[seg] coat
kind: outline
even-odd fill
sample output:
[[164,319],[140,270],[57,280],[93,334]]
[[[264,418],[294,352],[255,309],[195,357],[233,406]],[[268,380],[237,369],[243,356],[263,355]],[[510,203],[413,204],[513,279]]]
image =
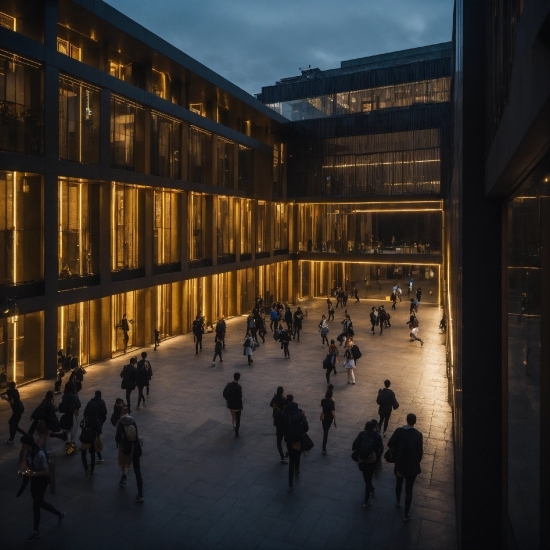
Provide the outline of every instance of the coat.
[[421,473],[420,463],[423,456],[423,438],[422,433],[412,427],[405,426],[397,429],[391,437],[388,443],[389,448],[394,449],[395,461],[395,473],[403,477],[412,477]]
[[123,369],[120,375],[122,379],[121,384],[121,389],[127,389],[134,390],[136,387],[136,368],[132,365],[128,363]]

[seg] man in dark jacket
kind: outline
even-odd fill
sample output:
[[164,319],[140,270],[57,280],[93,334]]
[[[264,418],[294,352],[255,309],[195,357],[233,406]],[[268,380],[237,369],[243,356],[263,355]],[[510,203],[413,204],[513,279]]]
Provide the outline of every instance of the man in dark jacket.
[[200,353],[199,352],[199,346],[202,352],[202,339],[204,332],[204,323],[201,316],[197,314],[195,321],[193,321],[192,330],[195,338],[195,342],[196,354]]
[[[102,427],[107,417],[107,410],[105,402],[102,398],[101,390],[96,390],[93,398],[87,404],[84,411],[84,417],[90,419],[93,423],[96,429],[97,437],[101,441],[100,445],[102,445]],[[104,459],[102,458],[101,451],[96,448],[97,455],[99,463],[103,463]]]
[[13,444],[16,432],[18,432],[25,436],[25,433],[18,425],[24,411],[24,407],[14,381],[9,382],[7,391],[0,395],[1,398],[8,401],[12,410],[12,414],[8,422],[10,432],[10,436],[8,440],[6,440],[6,444]]
[[283,431],[282,426],[282,418],[284,409],[287,403],[287,401],[284,395],[284,391],[283,387],[279,386],[276,393],[273,397],[270,403],[270,406],[273,410],[272,417],[273,415],[273,423],[276,428],[276,440],[277,446],[280,456],[280,461],[283,465],[288,463],[285,459],[282,448]]
[[123,408],[121,417],[117,425],[115,440],[118,446],[118,462],[122,469],[122,475],[119,483],[122,487],[126,485],[127,475],[130,465],[132,465],[136,478],[138,494],[135,498],[135,502],[144,502],[143,491],[143,483],[140,466],[140,458],[142,455],[142,450],[138,432],[137,426],[134,420],[128,413],[127,409]]
[[141,400],[144,406],[146,405],[146,400],[143,391],[144,387],[148,387],[152,373],[152,370],[149,361],[147,361],[147,353],[142,351],[141,356],[141,360],[137,362],[136,369],[136,384],[138,388],[138,401],[137,408],[139,411]]
[[373,423],[370,421],[365,424],[365,430],[360,432],[352,445],[352,450],[357,452],[358,466],[363,475],[365,486],[365,497],[363,507],[365,508],[371,505],[370,496],[374,491],[372,484],[372,478],[377,465],[383,452],[383,444],[379,433],[375,431]]
[[136,384],[136,370],[135,366],[136,360],[134,357],[130,359],[130,363],[124,367],[120,375],[122,379],[121,388],[126,390],[126,398],[128,413],[132,412],[131,411],[131,392],[135,390]]
[[410,515],[409,513],[412,500],[412,492],[416,476],[421,472],[420,463],[423,456],[423,438],[421,433],[413,427],[416,423],[416,415],[411,413],[407,415],[407,425],[397,429],[388,442],[388,447],[394,451],[395,463],[394,472],[396,476],[396,503],[399,507],[403,483],[404,479],[406,484],[405,493],[405,505],[403,521],[410,521]]
[[379,406],[380,421],[379,422],[380,430],[383,431],[384,437],[387,430],[388,424],[392,411],[397,409],[400,406],[396,399],[395,394],[390,388],[391,383],[390,380],[384,380],[384,389],[379,390],[377,399],[376,401]]
[[289,458],[289,484],[288,491],[294,490],[294,477],[299,478],[300,474],[299,468],[300,466],[301,448],[300,439],[309,429],[308,423],[305,415],[294,401],[293,395],[288,395],[281,422],[285,441],[286,441]]
[[242,388],[239,383],[240,377],[240,373],[234,373],[233,378],[234,378],[233,382],[227,384],[223,392],[223,397],[225,398],[232,417],[232,421],[235,434],[235,438],[239,437],[240,420],[243,407],[242,400]]

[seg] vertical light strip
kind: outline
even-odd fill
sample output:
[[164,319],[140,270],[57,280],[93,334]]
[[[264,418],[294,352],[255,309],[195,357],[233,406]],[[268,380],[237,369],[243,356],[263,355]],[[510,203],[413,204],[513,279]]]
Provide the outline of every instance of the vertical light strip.
[[64,319],[65,307],[63,306],[61,307],[60,308],[61,312],[60,319],[60,349],[64,350],[65,349],[64,342]]
[[160,229],[161,237],[160,241],[161,247],[161,263],[165,263],[165,245],[164,232],[165,226],[164,228],[165,222],[165,204],[166,194],[163,190],[159,191],[160,195],[161,203],[161,218]]
[[13,283],[17,283],[17,182],[17,172],[13,172],[12,182],[13,190]]
[[82,188],[83,184],[80,182],[78,187],[79,193],[78,220],[79,228],[78,242],[79,248],[79,275],[84,275],[83,268],[83,253],[82,230]]
[[83,342],[83,322],[84,306],[84,302],[81,302],[77,305],[79,305],[79,364],[82,365],[83,351],[82,352]]
[[118,253],[117,249],[118,227],[116,223],[115,216],[116,187],[116,183],[112,183],[111,192],[112,196],[111,201],[111,241],[112,245],[111,254],[111,269],[116,269],[116,258]]
[[13,318],[13,378],[12,376],[13,381],[17,382],[17,352],[16,354],[17,348],[17,327],[18,317],[16,314]]
[[78,120],[79,126],[79,162],[82,162],[82,98],[83,88],[81,84],[79,87],[79,121]]
[[61,261],[61,266],[57,268],[60,273],[63,268],[62,261],[63,256],[62,252],[63,248],[63,233],[62,229],[63,211],[63,180],[59,180],[59,203],[58,207],[59,215],[59,224],[58,249],[59,261]]

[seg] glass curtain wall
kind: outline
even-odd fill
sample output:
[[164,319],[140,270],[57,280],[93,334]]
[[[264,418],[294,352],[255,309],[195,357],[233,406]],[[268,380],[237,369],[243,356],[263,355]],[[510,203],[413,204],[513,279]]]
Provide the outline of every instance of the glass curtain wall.
[[252,256],[253,246],[252,220],[253,214],[252,201],[248,199],[238,199],[240,206],[240,255],[241,261],[250,260]]
[[99,185],[82,179],[59,178],[59,207],[58,212],[59,234],[58,240],[59,250],[59,278],[65,278],[83,276],[99,272]]
[[43,71],[40,64],[6,52],[0,51],[0,149],[20,153],[38,155],[43,154]]
[[175,263],[181,262],[180,249],[180,207],[181,193],[164,190],[155,190],[154,193],[154,256],[156,265]]
[[317,118],[323,118],[328,116],[361,113],[393,108],[408,107],[419,104],[450,102],[451,77],[442,77],[433,79],[347,92],[337,93],[270,104],[267,105],[289,120],[294,121]]
[[288,205],[284,203],[272,203],[272,211],[274,234],[274,250],[280,253],[287,253],[289,248],[288,221]]
[[256,256],[257,258],[259,253],[269,255],[267,216],[267,206],[265,201],[258,201],[256,209],[257,214],[255,222],[256,228]]
[[138,105],[130,102],[118,96],[113,96],[111,100],[111,116],[110,121],[111,143],[111,163],[112,167],[126,170],[132,170],[143,173],[145,170],[145,148],[144,144],[145,122],[145,110]]
[[219,187],[233,189],[234,187],[234,175],[235,153],[235,144],[232,142],[219,137],[217,139],[217,184]]
[[250,148],[239,144],[238,159],[238,190],[253,194],[254,186],[254,167],[253,158],[254,151]]
[[100,90],[83,82],[74,80],[62,75],[60,79],[59,100],[59,136],[60,158],[83,163],[99,164],[99,146],[100,136],[99,132],[100,118]]
[[0,285],[37,281],[42,280],[43,252],[42,247],[43,241],[42,218],[42,179],[39,175],[20,172],[12,172],[0,171],[0,247],[2,261],[0,261]]
[[[137,309],[137,291],[122,293],[111,296],[112,303],[111,310],[112,334],[112,341],[111,345],[112,355],[116,356],[126,352],[129,349],[136,345],[136,332],[138,328],[137,319],[138,310]],[[128,322],[129,331],[125,332],[123,328],[122,320],[124,316]]]
[[189,257],[190,267],[199,267],[207,260],[211,261],[211,247],[207,247],[208,243],[207,225],[209,221],[207,218],[207,199],[205,195],[190,193],[189,198],[188,234],[190,239],[189,246]]
[[211,183],[211,170],[210,172],[211,156],[210,152],[211,146],[212,134],[194,126],[190,126],[189,131],[188,165],[189,169],[189,181],[196,183]]
[[272,191],[274,199],[280,199],[284,198],[284,183],[285,161],[285,156],[286,152],[284,143],[275,143],[273,150],[273,186]]
[[236,228],[235,219],[235,199],[228,197],[218,197],[217,202],[217,219],[216,223],[217,235],[217,246],[218,264],[223,263],[231,263],[236,261],[235,248],[235,232]]
[[135,269],[140,267],[139,240],[139,211],[138,190],[137,186],[119,183],[113,183],[112,188],[112,263],[111,267],[113,271],[117,271],[127,269]]
[[180,179],[181,175],[181,123],[158,113],[153,111],[151,114],[151,174],[176,179]]

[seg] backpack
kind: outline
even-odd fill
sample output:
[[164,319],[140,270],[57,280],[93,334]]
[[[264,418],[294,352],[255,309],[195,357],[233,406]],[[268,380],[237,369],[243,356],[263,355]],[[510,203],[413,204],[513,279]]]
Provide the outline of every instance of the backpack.
[[137,438],[137,430],[135,424],[132,424],[128,425],[124,425],[124,429],[123,436],[127,441],[131,442],[135,442]]
[[376,400],[377,404],[380,406],[387,406],[391,404],[391,396],[388,392],[384,392],[383,389],[379,389],[378,396]]
[[331,368],[332,364],[332,354],[328,354],[323,361],[322,365],[323,369],[327,369]]
[[355,360],[361,358],[362,354],[358,346],[354,344],[351,348],[351,352],[354,359]]
[[35,409],[31,416],[32,420],[39,421],[37,420],[42,420],[44,419],[45,411],[45,400],[43,400],[39,406]]
[[366,432],[365,432],[359,447],[359,457],[363,462],[369,461],[369,459],[374,450],[373,440],[372,437],[368,436]]

